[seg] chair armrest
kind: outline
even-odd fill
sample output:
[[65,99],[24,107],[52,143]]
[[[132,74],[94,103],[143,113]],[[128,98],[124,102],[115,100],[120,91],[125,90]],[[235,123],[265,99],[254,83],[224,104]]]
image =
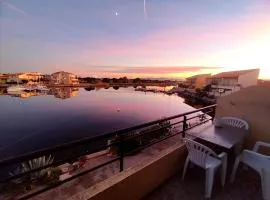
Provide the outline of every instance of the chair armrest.
[[221,159],[225,157],[227,157],[227,153],[223,152],[217,155],[219,159]]
[[248,150],[244,150],[241,154],[241,161],[258,172],[261,173],[261,169],[266,168],[264,167],[269,168],[270,160],[269,161],[269,156],[266,156],[262,154],[258,153],[254,151]]
[[257,152],[260,146],[262,146],[270,148],[270,143],[263,142],[261,141],[257,141],[254,146],[252,150],[252,151]]
[[217,156],[222,162],[223,165],[227,165],[227,153],[223,152],[218,155]]

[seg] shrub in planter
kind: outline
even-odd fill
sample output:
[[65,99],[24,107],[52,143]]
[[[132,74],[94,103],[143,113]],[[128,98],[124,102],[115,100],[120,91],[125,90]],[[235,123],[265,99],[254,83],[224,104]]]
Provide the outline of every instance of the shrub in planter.
[[[50,154],[48,157],[44,156],[30,160],[27,161],[22,163],[14,170],[8,173],[12,176],[27,172],[40,167],[47,165],[52,163],[54,159]],[[38,171],[30,174],[27,176],[20,178],[14,180],[15,183],[19,183],[24,181],[30,178],[32,181],[36,181],[43,178],[47,175],[47,169],[43,169],[43,170]]]
[[50,185],[57,183],[59,180],[59,178],[62,173],[61,169],[57,167],[55,167],[48,171],[48,175],[46,179],[46,183]]
[[138,149],[138,148],[140,145],[139,141],[136,139],[130,139],[125,141],[124,142],[122,147],[124,152],[124,153],[128,153],[133,151],[137,149]]
[[[123,140],[124,140],[122,144],[122,149],[124,153],[128,153],[136,149],[140,146],[139,140],[136,138],[134,138],[128,139],[132,136],[127,134],[128,135],[123,136]],[[120,139],[120,138],[117,134],[114,138],[110,139],[110,141],[109,143],[114,145],[111,145],[110,149],[110,153],[118,155],[120,154],[120,143],[118,143]],[[117,143],[115,144],[112,143]]]

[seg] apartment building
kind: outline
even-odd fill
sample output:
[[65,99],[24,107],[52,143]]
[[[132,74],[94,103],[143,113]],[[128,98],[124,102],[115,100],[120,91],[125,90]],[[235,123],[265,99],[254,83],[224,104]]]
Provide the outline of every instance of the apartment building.
[[207,78],[211,77],[211,74],[200,74],[198,75],[197,75],[186,78],[186,82],[185,83],[189,86],[195,89],[201,89],[206,85],[207,79]]
[[68,72],[60,71],[61,72],[56,72],[52,74],[51,75],[51,79],[50,77],[51,81],[50,79],[51,84],[59,85],[64,84],[62,85],[66,84],[70,84],[74,85],[79,84],[79,82],[77,76],[73,74]]
[[218,96],[224,96],[240,90],[241,88],[245,88],[250,86],[257,85],[258,81],[259,71],[259,69],[252,69],[248,70],[243,70],[235,71],[223,72],[212,76],[207,78],[206,84],[211,84],[212,92],[213,95]]

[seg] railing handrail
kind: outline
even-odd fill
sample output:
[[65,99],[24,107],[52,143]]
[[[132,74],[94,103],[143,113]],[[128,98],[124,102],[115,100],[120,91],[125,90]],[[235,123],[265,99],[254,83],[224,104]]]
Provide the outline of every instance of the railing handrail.
[[72,147],[85,144],[89,142],[92,142],[107,138],[113,136],[117,134],[119,135],[143,128],[166,121],[174,119],[181,117],[198,112],[211,108],[215,107],[217,105],[215,104],[213,105],[207,106],[202,108],[176,115],[170,117],[164,118],[157,120],[152,121],[138,125],[137,125],[127,128],[122,129],[107,133],[92,137],[89,137],[77,140],[59,145],[52,147],[42,149],[28,153],[22,154],[14,157],[10,157],[2,160],[0,160],[0,166],[10,165],[16,163],[31,159],[48,154],[53,153],[57,151],[66,149]]

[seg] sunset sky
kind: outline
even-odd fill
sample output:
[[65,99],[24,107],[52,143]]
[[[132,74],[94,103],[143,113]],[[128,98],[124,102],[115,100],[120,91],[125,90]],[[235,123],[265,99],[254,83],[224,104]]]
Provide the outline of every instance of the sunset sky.
[[185,77],[200,73],[215,73],[232,70],[256,68],[260,68],[260,78],[270,79],[270,0],[147,0],[144,8],[144,0],[0,0],[0,72],[39,71],[45,73],[50,73],[61,70],[72,72],[79,75],[105,77],[117,76],[140,77]]

